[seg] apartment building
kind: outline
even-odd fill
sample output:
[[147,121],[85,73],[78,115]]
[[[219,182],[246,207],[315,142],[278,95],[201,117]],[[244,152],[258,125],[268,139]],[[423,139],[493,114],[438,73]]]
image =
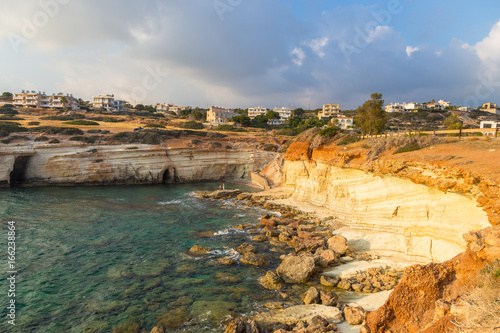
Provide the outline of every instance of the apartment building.
[[115,103],[114,94],[108,95],[110,94],[102,94],[98,96],[93,96],[92,99],[93,99],[92,104],[95,109],[104,109],[108,111],[112,111],[115,110]]
[[265,115],[268,111],[268,109],[263,107],[256,107],[252,108],[249,108],[248,111],[248,117],[252,119],[259,115]]
[[338,118],[332,118],[332,122],[336,120],[340,128],[345,130],[346,129],[355,127],[354,126],[353,121],[354,119],[350,117],[340,116],[336,117]]
[[65,95],[61,93],[57,94],[48,95],[44,92],[39,92],[31,91],[31,92],[23,90],[21,93],[14,94],[12,105],[19,107],[39,108],[56,109],[63,109],[68,108],[72,110],[76,110],[79,109],[77,101],[70,93]]
[[321,119],[328,119],[331,117],[335,117],[339,115],[340,113],[340,108],[339,104],[324,104],[323,107],[322,111],[319,111],[318,114],[318,118]]
[[117,111],[122,111],[126,110],[125,105],[129,103],[128,102],[123,100],[114,100],[113,105],[114,103],[114,110]]
[[478,109],[481,111],[490,112],[488,113],[496,114],[500,114],[500,108],[494,103],[485,103]]
[[280,119],[283,121],[285,121],[291,117],[292,112],[290,108],[283,107],[281,108],[274,108],[273,111],[279,113]]
[[207,116],[207,121],[212,125],[217,126],[223,124],[227,124],[232,123],[230,118],[240,115],[236,113],[234,109],[228,109],[212,106],[208,109]]

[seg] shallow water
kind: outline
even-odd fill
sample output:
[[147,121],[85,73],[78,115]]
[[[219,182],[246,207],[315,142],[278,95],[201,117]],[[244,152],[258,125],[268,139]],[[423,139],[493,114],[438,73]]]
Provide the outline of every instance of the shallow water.
[[[188,296],[194,303],[188,300],[185,308],[192,319],[181,328],[168,331],[199,332],[218,332],[220,318],[231,313],[244,314],[254,312],[261,307],[257,304],[275,296],[256,287],[255,279],[266,272],[262,269],[245,266],[222,267],[214,263],[213,258],[235,254],[231,249],[247,240],[251,235],[227,229],[236,224],[255,224],[264,211],[255,208],[243,209],[229,202],[204,200],[192,196],[194,190],[216,190],[219,183],[173,185],[97,187],[55,187],[0,190],[0,215],[2,226],[1,243],[6,249],[8,221],[16,221],[16,268],[18,272],[16,283],[16,326],[7,325],[6,307],[2,306],[0,325],[0,332],[110,332],[119,325],[139,323],[141,331],[150,331],[159,316],[184,304],[181,297]],[[207,258],[193,258],[184,252],[197,243],[215,250]],[[0,290],[4,296],[8,291],[6,251],[3,251],[2,273],[5,277],[0,280]],[[239,276],[242,281],[221,282],[214,277],[219,271]],[[218,231],[214,237],[204,237],[203,229]],[[278,253],[271,260],[276,264]],[[7,297],[2,297],[2,303],[6,304]],[[237,187],[226,183],[226,188]]]

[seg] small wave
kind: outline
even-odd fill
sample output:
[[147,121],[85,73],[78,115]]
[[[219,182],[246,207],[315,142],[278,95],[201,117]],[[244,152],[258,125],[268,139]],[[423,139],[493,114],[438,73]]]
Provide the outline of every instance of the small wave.
[[231,228],[227,228],[229,229],[224,229],[216,232],[215,231],[214,236],[221,236],[233,234],[241,234],[246,233],[246,231],[239,229]]
[[176,200],[172,200],[168,201],[160,202],[157,204],[163,205],[180,204],[184,201],[183,200],[177,199]]
[[241,256],[237,251],[232,248],[226,247],[224,247],[223,250],[213,250],[208,253],[217,257],[229,257],[235,259],[239,259]]

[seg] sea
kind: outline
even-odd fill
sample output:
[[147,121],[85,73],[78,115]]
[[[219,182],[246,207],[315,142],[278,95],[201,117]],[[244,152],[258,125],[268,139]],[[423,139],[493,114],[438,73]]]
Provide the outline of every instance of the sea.
[[[279,264],[280,249],[270,250],[270,244],[250,241],[252,234],[231,227],[241,224],[257,224],[261,215],[269,212],[231,200],[219,201],[198,198],[194,192],[200,190],[216,190],[222,184],[216,183],[78,187],[44,187],[0,189],[1,254],[0,263],[2,278],[0,282],[1,305],[0,332],[44,333],[93,332],[149,332],[159,322],[168,323],[167,332],[224,332],[220,321],[235,315],[250,315],[264,310],[263,304],[279,299],[278,293],[264,290],[257,285],[256,279],[265,274],[266,269],[242,265],[222,266],[216,262],[217,258],[228,256],[238,259],[238,253],[232,249],[245,242],[251,242],[270,258],[271,269]],[[207,256],[195,257],[187,252],[194,244],[210,248],[211,252]],[[240,184],[226,184],[225,187],[253,191]]]

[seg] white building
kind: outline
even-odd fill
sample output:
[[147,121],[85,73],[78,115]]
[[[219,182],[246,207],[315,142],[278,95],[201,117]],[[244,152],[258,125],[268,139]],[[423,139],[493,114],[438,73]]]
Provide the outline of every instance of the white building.
[[407,111],[410,111],[415,110],[423,107],[422,106],[420,103],[415,103],[411,102],[413,103],[405,103],[404,106]]
[[443,108],[443,109],[449,107],[450,107],[450,102],[447,102],[443,100],[440,100],[436,103],[440,104]]
[[125,104],[128,104],[128,102],[123,100],[114,100],[114,110],[117,111],[121,111],[125,110]]
[[169,111],[169,108],[173,106],[172,104],[168,104],[162,103],[164,104],[157,104],[156,107],[156,111],[158,112],[165,113]]
[[336,118],[332,118],[331,122],[336,121],[341,129],[353,128],[354,126],[353,122],[353,118],[343,116],[339,116]]
[[39,92],[31,91],[31,92],[23,90],[21,93],[14,94],[12,105],[19,107],[41,108],[62,109],[68,109],[75,110],[79,109],[77,101],[71,94],[64,95],[63,93],[48,95],[44,92]]
[[280,118],[284,121],[285,121],[291,117],[291,113],[292,113],[290,108],[283,107],[281,108],[274,108],[273,111],[279,113]]
[[443,105],[442,105],[438,103],[427,103],[426,105],[426,109],[431,110],[442,110],[444,109]]
[[273,118],[268,120],[267,124],[272,126],[283,125],[284,121],[284,120],[280,118],[280,119]]
[[268,109],[263,107],[256,107],[252,108],[249,108],[248,111],[248,117],[252,119],[259,115],[265,115],[268,111]]
[[405,106],[405,104],[393,103],[386,105],[385,107],[385,111],[390,113],[395,112],[399,112],[403,113],[406,111]]
[[[481,121],[480,126],[480,128],[491,128],[495,129],[496,128],[500,128],[500,122],[498,121]],[[484,136],[485,135],[494,135],[494,132],[482,132]]]
[[458,111],[467,112],[472,112],[473,110],[473,108],[469,107],[458,107],[457,111],[458,109]]
[[228,109],[217,107],[212,106],[207,113],[207,121],[212,125],[217,126],[223,124],[232,124],[231,118],[232,118],[240,115],[236,113],[235,114],[234,109]]
[[93,96],[93,100],[92,104],[94,108],[99,109],[104,109],[108,111],[112,111],[115,110],[114,98],[114,94],[108,95],[110,94],[102,94],[98,96]]
[[498,104],[492,103],[486,103],[482,105],[479,110],[495,114],[500,114],[500,108],[496,105]]
[[323,107],[322,112],[321,110],[318,114],[318,118],[321,119],[329,119],[330,117],[334,117],[340,115],[340,108],[339,104],[324,104]]

